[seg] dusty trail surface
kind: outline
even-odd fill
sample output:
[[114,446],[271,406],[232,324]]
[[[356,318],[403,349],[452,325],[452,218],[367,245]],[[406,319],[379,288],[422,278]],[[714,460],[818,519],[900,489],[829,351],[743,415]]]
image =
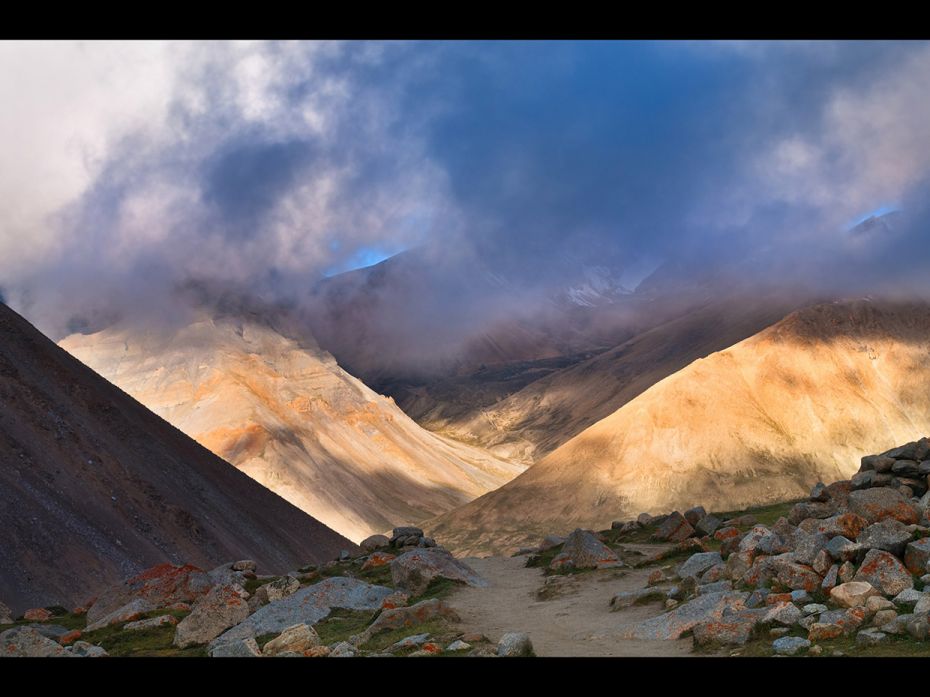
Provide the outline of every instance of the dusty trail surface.
[[[643,588],[652,569],[616,569],[564,576],[545,577],[541,568],[525,568],[526,557],[468,558],[463,560],[489,581],[488,588],[462,587],[448,601],[462,617],[462,631],[484,633],[494,641],[507,631],[528,632],[538,656],[691,656],[692,638],[671,641],[639,641],[618,639],[622,627],[661,614],[661,605],[657,603],[610,612],[609,602],[615,593]],[[538,599],[537,592],[544,588],[545,600]]]

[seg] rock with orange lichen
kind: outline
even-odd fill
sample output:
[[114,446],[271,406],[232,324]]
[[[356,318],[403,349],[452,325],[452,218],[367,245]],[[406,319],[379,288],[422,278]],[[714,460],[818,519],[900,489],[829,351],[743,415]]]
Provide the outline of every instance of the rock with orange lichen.
[[46,637],[36,630],[30,627],[15,627],[0,633],[0,657],[67,657],[72,655],[57,642]]
[[460,619],[457,613],[443,601],[436,598],[432,598],[418,603],[412,606],[391,609],[382,611],[378,617],[363,633],[366,638],[359,643],[363,643],[380,632],[396,629],[415,627],[437,619],[442,619],[457,623]]
[[146,570],[122,583],[111,587],[102,592],[88,610],[87,617],[88,625],[96,625],[105,617],[136,601],[143,601],[139,604],[147,606],[147,611],[166,607],[174,603],[195,601],[206,594],[215,584],[207,573],[197,567],[190,565],[177,566],[166,562]]
[[855,581],[864,581],[870,584],[887,596],[894,596],[906,589],[913,588],[913,579],[910,573],[902,562],[890,553],[874,549],[868,552],[854,577]]
[[298,623],[314,625],[329,615],[333,608],[376,611],[380,609],[385,598],[394,592],[389,588],[373,585],[354,578],[344,577],[332,577],[301,589],[289,596],[264,606],[211,642],[211,648],[235,640],[281,632]]
[[700,646],[741,646],[746,644],[752,637],[756,627],[760,624],[763,618],[763,610],[746,609],[709,621],[696,624],[693,628],[694,643]]
[[875,523],[888,518],[894,519],[906,524],[914,524],[920,520],[920,512],[898,491],[889,487],[877,487],[868,489],[851,492],[849,496],[849,507],[852,512],[863,517],[871,523]]
[[174,645],[180,648],[206,643],[214,639],[228,629],[244,621],[249,616],[249,607],[242,595],[241,589],[234,586],[215,586],[202,598],[195,603],[191,613],[178,624],[175,632]]
[[396,555],[382,552],[374,552],[366,559],[361,568],[362,571],[364,571],[386,565],[396,558]]
[[23,616],[25,620],[43,622],[48,620],[52,617],[52,613],[48,610],[44,608],[27,609]]
[[718,592],[705,594],[679,606],[667,613],[635,624],[620,631],[620,638],[644,640],[664,640],[677,639],[687,632],[692,630],[696,625],[721,619],[727,609],[738,611],[744,609],[749,593]]
[[61,636],[58,640],[59,643],[64,646],[71,644],[81,638],[82,634],[81,630],[73,630]]

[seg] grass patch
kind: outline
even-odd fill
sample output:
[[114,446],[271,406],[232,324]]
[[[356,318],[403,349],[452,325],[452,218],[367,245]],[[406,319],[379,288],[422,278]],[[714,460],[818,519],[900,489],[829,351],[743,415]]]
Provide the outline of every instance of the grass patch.
[[563,545],[557,545],[557,546],[534,555],[530,555],[527,559],[525,566],[527,568],[543,568],[547,569],[549,565],[556,556],[561,553]]
[[467,586],[462,582],[441,577],[437,577],[431,580],[425,591],[421,594],[410,599],[407,605],[413,605],[422,601],[434,598],[441,599],[445,599],[454,593],[455,590]]
[[[428,634],[431,640],[443,645],[450,643],[454,638],[449,623],[442,619],[436,619],[411,627],[405,627],[386,631],[377,634],[368,642],[360,647],[366,650],[382,651],[406,637],[421,634]],[[437,637],[444,637],[439,641]]]
[[357,578],[372,584],[394,588],[393,580],[389,563],[362,571],[357,572]]
[[781,517],[787,517],[790,511],[796,504],[808,500],[805,498],[765,506],[752,508],[736,511],[731,511],[714,514],[723,521],[744,515],[751,515],[756,518],[758,524],[769,526],[773,525]]
[[274,581],[279,580],[280,577],[272,577],[274,578],[260,579],[247,579],[243,587],[250,595],[255,593],[260,587]]
[[[175,626],[169,625],[136,631],[123,631],[124,622],[84,634],[80,639],[103,647],[110,656],[120,657],[125,656],[135,657],[158,656],[189,657],[201,657],[207,655],[206,646],[198,646],[181,649],[174,646]],[[177,617],[187,614],[179,611],[161,612],[156,611],[145,616],[147,618],[167,614],[171,614]]]
[[55,625],[63,627],[69,630],[83,630],[86,626],[86,615],[75,615],[71,613],[64,614],[66,615],[53,617],[46,621],[17,620],[13,624],[5,625],[0,625],[0,627],[9,628],[16,626],[43,625]]
[[647,605],[658,602],[663,602],[668,598],[667,593],[657,590],[651,593],[638,597],[633,604],[638,606]]
[[316,624],[314,628],[324,645],[330,645],[334,643],[347,640],[350,636],[361,633],[375,618],[377,614],[370,611],[362,611],[337,608],[332,610],[329,616]]
[[[832,657],[833,651],[841,651],[845,656],[856,657],[925,657],[930,656],[930,643],[923,641],[917,641],[908,636],[888,635],[887,643],[878,646],[866,647],[857,646],[855,642],[855,634],[847,637],[839,637],[833,640],[816,642],[823,650],[819,656],[810,654],[810,658]],[[755,639],[740,649],[740,656],[751,657],[762,657],[775,655],[772,647],[775,637],[766,636]],[[786,636],[808,637],[805,632],[795,631]],[[807,653],[799,653],[798,656],[807,656]]]

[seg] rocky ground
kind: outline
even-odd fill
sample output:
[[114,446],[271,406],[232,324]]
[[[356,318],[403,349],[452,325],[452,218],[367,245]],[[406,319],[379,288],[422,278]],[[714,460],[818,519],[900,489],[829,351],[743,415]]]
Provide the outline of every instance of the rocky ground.
[[85,656],[164,655],[187,656],[619,656],[713,654],[755,656],[930,655],[930,493],[930,442],[926,438],[862,460],[861,471],[850,480],[815,486],[807,500],[739,512],[709,514],[702,508],[617,523],[603,532],[576,530],[565,538],[552,536],[514,556],[459,561],[416,528],[397,528],[391,537],[373,536],[362,543],[363,554],[301,569],[284,576],[259,576],[254,562],[240,560],[206,572],[191,566],[161,565],[109,589],[71,613],[60,607],[32,609],[15,620],[1,604],[0,630],[0,656]]

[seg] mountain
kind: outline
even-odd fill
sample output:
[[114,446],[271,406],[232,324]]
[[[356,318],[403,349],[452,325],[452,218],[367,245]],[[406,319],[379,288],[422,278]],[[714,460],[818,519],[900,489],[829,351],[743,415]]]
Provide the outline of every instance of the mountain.
[[251,557],[267,572],[283,573],[303,564],[331,560],[352,543],[263,487],[167,423],[65,352],[5,305],[0,305],[0,512],[0,598],[16,612],[54,602],[84,603],[92,592],[162,562],[191,563],[207,568],[232,560]]
[[428,427],[467,442],[475,442],[502,456],[529,464],[541,458],[591,425],[615,411],[657,382],[699,358],[727,347],[754,334],[782,318],[803,301],[780,293],[710,301],[658,326],[649,328],[617,346],[581,361],[567,364],[538,377],[519,390],[496,402],[460,415],[434,415],[425,423]]
[[288,314],[273,311],[211,310],[203,307],[191,322],[176,327],[141,330],[125,322],[93,334],[68,336],[60,345],[171,423],[257,481],[355,542],[402,524],[413,524],[461,505],[505,483],[526,469],[474,448],[423,430],[394,404],[342,369]]
[[697,361],[660,381],[610,415],[581,432],[505,486],[424,525],[453,549],[471,552],[510,549],[544,534],[566,532],[578,526],[600,529],[643,512],[655,513],[701,505],[710,510],[729,510],[803,497],[816,482],[848,478],[858,469],[861,453],[882,451],[930,429],[930,304],[861,300],[814,305],[795,312],[753,336]]

